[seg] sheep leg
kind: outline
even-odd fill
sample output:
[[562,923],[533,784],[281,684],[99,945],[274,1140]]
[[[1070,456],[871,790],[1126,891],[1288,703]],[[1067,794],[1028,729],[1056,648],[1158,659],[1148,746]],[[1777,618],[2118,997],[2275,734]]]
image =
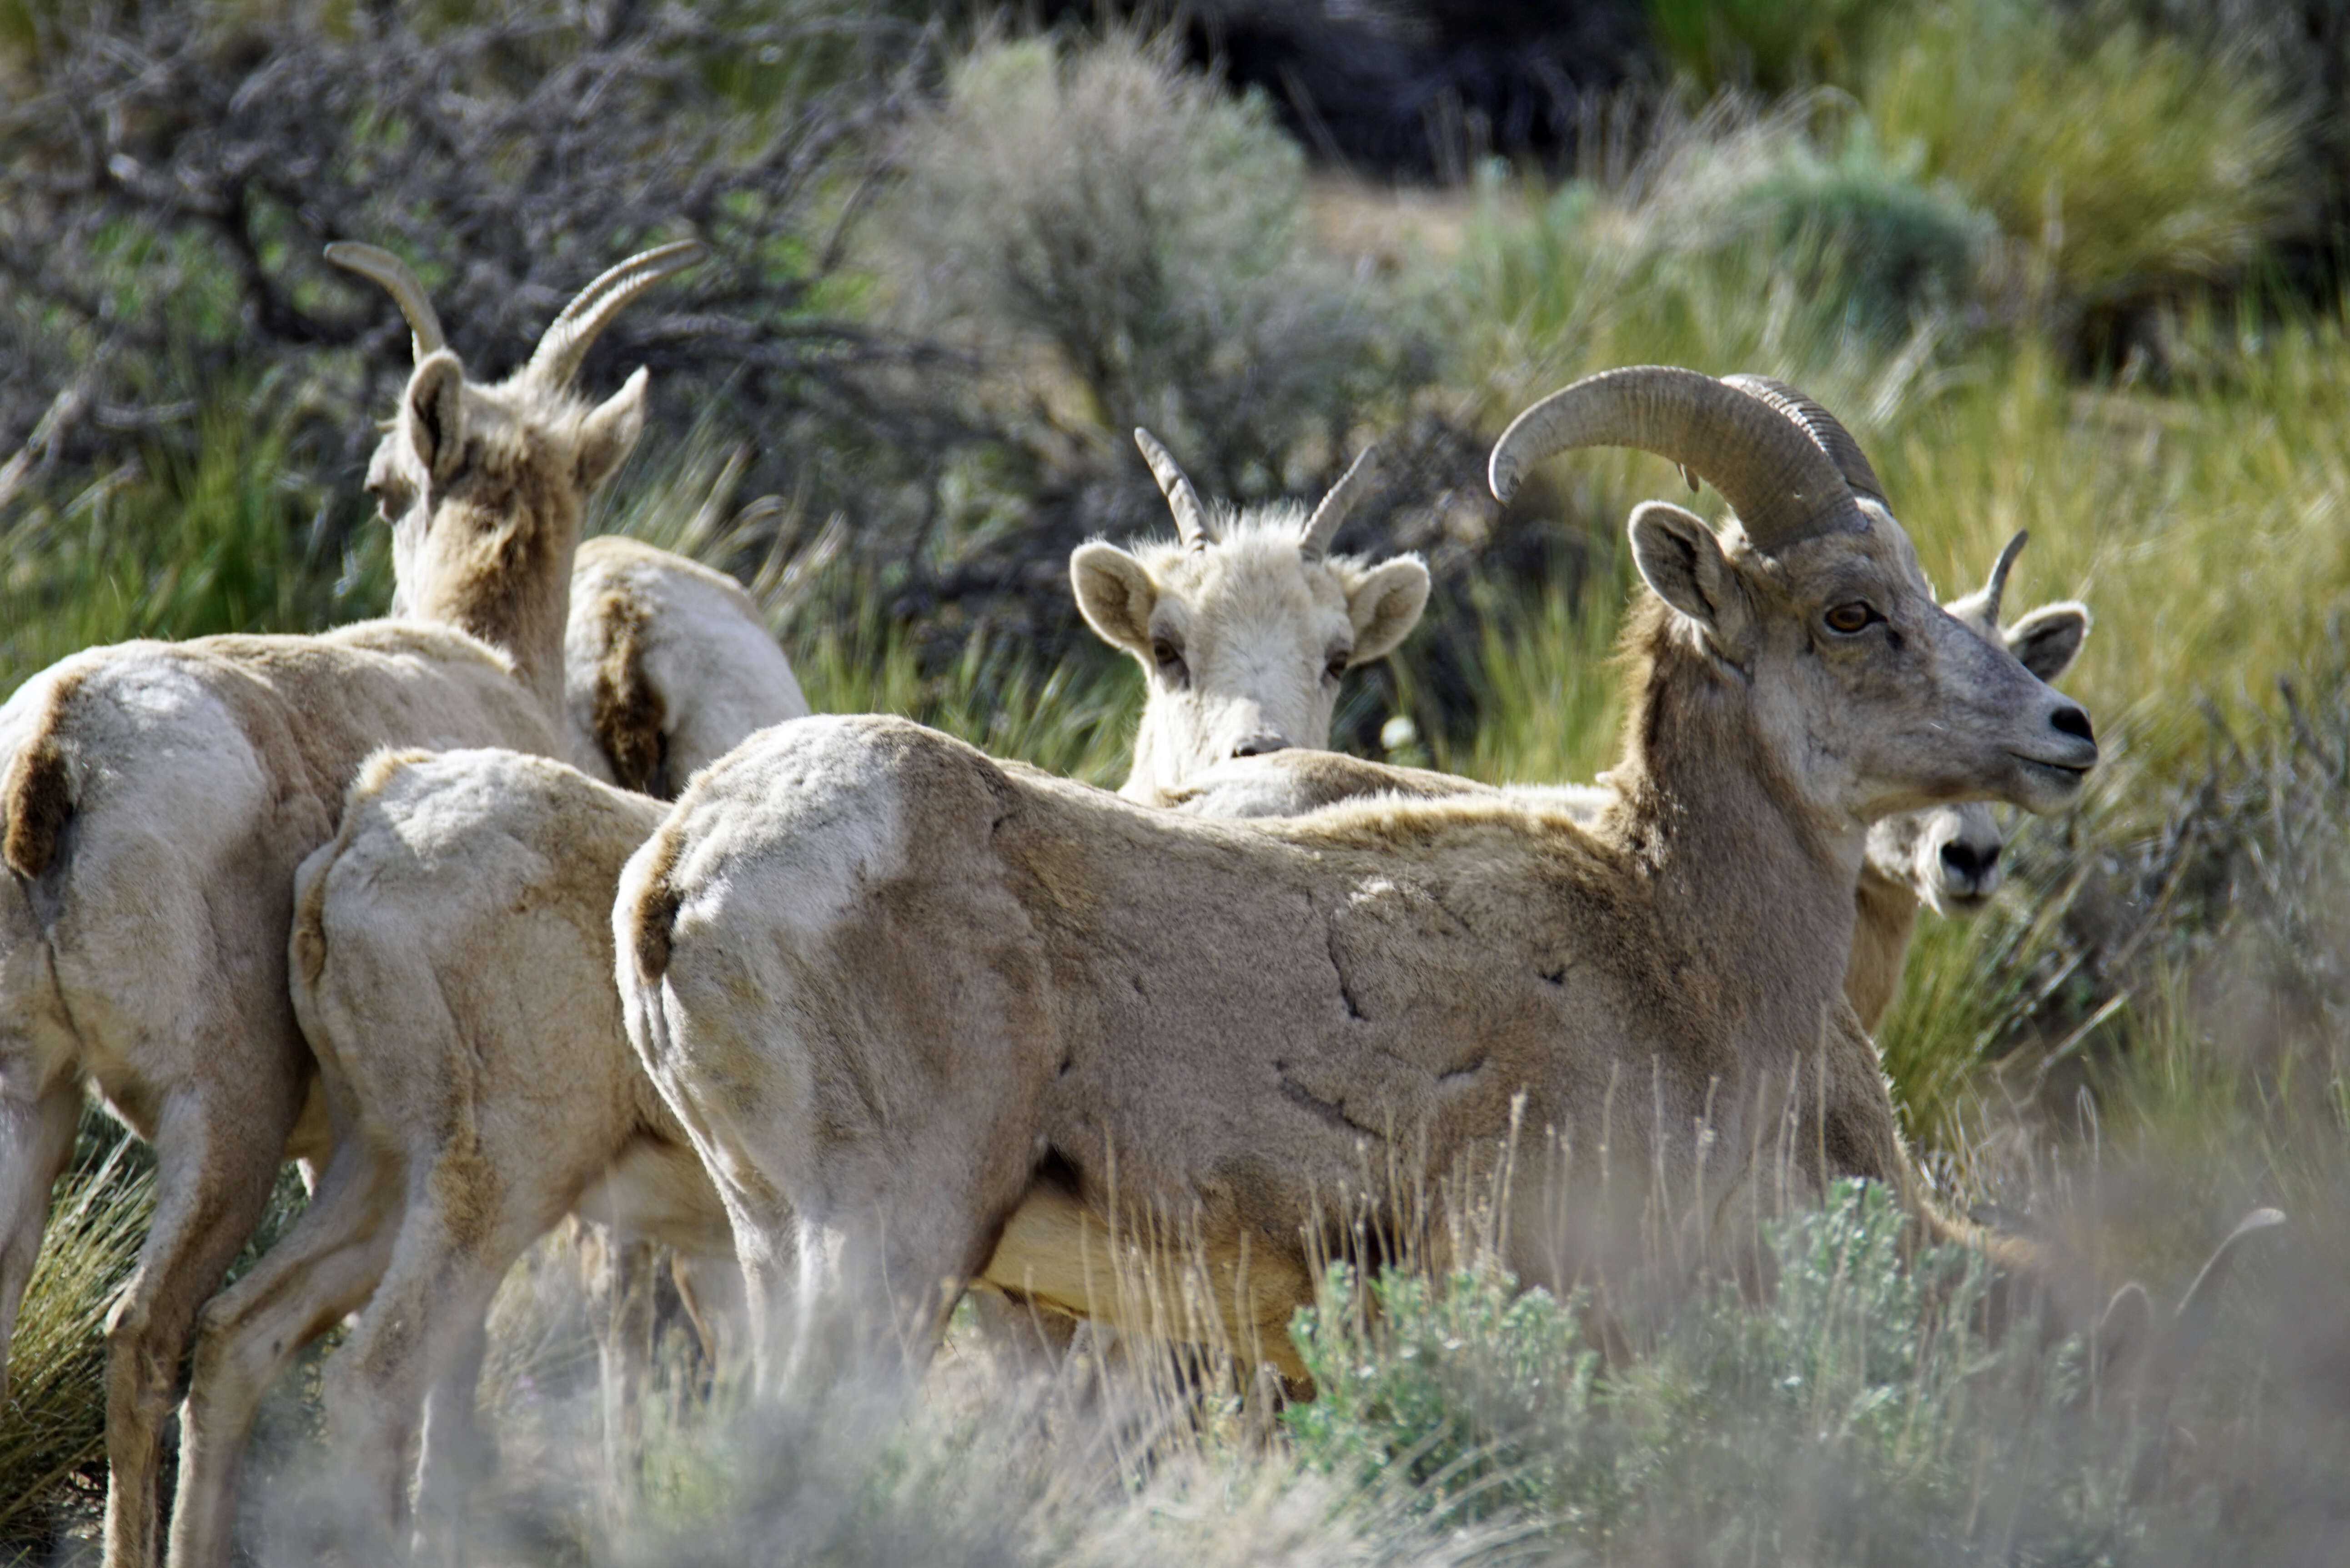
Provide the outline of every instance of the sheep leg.
[[473,1485],[495,1457],[478,1422],[477,1390],[488,1347],[486,1308],[484,1318],[473,1324],[457,1346],[452,1362],[432,1386],[426,1399],[417,1471],[417,1511],[421,1531],[453,1542]]
[[598,1351],[605,1477],[615,1502],[624,1501],[633,1487],[641,1448],[640,1402],[650,1383],[653,1327],[654,1245],[646,1239],[608,1227],[598,1264],[590,1282],[589,1315]]
[[211,1568],[229,1563],[240,1470],[252,1425],[265,1396],[302,1348],[365,1301],[386,1268],[400,1195],[357,1139],[340,1146],[320,1179],[317,1195],[288,1233],[236,1284],[211,1301],[202,1314],[188,1398],[183,1410],[180,1473],[170,1537],[172,1568]]
[[81,1096],[78,1085],[67,1081],[32,1097],[0,1090],[0,1412],[7,1409],[7,1353],[21,1300],[29,1282],[46,1229],[51,1189],[71,1154]]
[[108,1332],[107,1397],[108,1497],[104,1537],[107,1568],[147,1568],[158,1559],[160,1441],[197,1314],[254,1230],[267,1204],[286,1139],[298,1108],[299,1085],[240,1078],[189,1088],[165,1103],[152,1139],[158,1163],[158,1205],[138,1266],[111,1315]]
[[346,1545],[354,1561],[373,1561],[395,1555],[410,1521],[406,1488],[428,1391],[465,1357],[470,1338],[478,1334],[506,1269],[519,1251],[492,1216],[481,1212],[479,1192],[457,1191],[439,1173],[418,1183],[386,1272],[344,1346],[325,1369],[324,1392],[329,1449],[354,1488]]

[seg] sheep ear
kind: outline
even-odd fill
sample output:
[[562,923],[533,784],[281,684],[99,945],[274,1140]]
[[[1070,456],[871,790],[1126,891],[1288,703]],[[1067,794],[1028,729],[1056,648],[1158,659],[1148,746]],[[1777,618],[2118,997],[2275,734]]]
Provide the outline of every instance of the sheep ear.
[[1081,545],[1072,556],[1070,566],[1073,587],[1080,612],[1097,633],[1107,642],[1149,662],[1151,650],[1150,623],[1159,593],[1148,569],[1131,553],[1102,541]]
[[1745,591],[1711,528],[1698,516],[1670,503],[1650,501],[1635,507],[1627,526],[1636,565],[1645,581],[1668,605],[1698,624],[1715,650],[1733,662],[1742,663],[1748,655],[1753,620]]
[[614,396],[590,411],[582,421],[577,454],[577,477],[583,494],[595,490],[620,466],[639,439],[644,426],[648,372],[640,367]]
[[2051,684],[2062,676],[2076,658],[2093,622],[2087,608],[2080,603],[2068,601],[2039,607],[2018,620],[2002,633],[2007,647],[2035,677]]
[[438,481],[452,478],[462,459],[464,439],[463,400],[463,370],[455,355],[443,349],[427,356],[412,372],[402,400],[401,431],[427,472]]
[[1381,564],[1347,585],[1347,607],[1355,639],[1350,665],[1358,666],[1381,658],[1395,647],[1417,626],[1430,594],[1430,578],[1427,567],[1417,555],[1408,555]]

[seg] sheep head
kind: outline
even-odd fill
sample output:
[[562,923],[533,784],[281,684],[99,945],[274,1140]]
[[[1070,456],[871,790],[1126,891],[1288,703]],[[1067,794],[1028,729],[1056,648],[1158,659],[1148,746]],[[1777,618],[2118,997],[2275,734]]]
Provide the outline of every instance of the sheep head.
[[1425,607],[1430,587],[1428,569],[1415,554],[1373,565],[1329,551],[1336,531],[1368,487],[1373,456],[1367,449],[1310,515],[1292,504],[1211,513],[1163,447],[1139,429],[1135,437],[1173,512],[1178,537],[1129,550],[1097,540],[1073,553],[1070,573],[1080,610],[1097,635],[1134,656],[1144,669],[1149,692],[1126,794],[1152,801],[1221,761],[1295,747],[1326,747],[1344,671],[1384,656],[1411,630]]
[[594,279],[558,316],[522,369],[495,384],[474,381],[451,348],[420,281],[400,259],[377,247],[344,242],[328,247],[328,260],[383,286],[409,320],[415,362],[394,417],[369,463],[366,486],[394,535],[395,612],[444,621],[507,649],[535,684],[560,683],[561,606],[555,604],[552,628],[540,625],[566,581],[587,502],[631,452],[644,427],[646,375],[640,369],[610,399],[591,403],[572,386],[588,347],[623,307],[653,284],[699,259],[704,247],[688,240],[646,251]]
[[[1635,563],[1657,599],[1641,622],[1652,671],[1669,657],[1679,688],[1652,687],[1649,711],[1634,725],[1633,773],[1651,774],[1686,726],[1720,724],[1751,753],[1743,763],[1783,810],[1810,820],[1829,842],[1865,841],[1864,826],[1893,814],[1970,799],[2000,799],[2042,813],[2069,805],[2097,754],[2086,713],[1933,599],[1908,540],[1869,476],[1848,479],[1823,431],[1818,406],[1774,385],[1722,381],[1681,369],[1646,367],[1593,376],[1542,400],[1514,421],[1491,455],[1493,492],[1505,501],[1531,464],[1566,447],[1622,444],[1659,453],[1716,485],[1737,515],[1721,533],[1679,506],[1651,501],[1635,509],[1627,527]],[[1684,740],[1672,766],[1721,767]]]
[[[1889,817],[1872,826],[1867,843],[1867,874],[1906,888],[1929,907],[1944,915],[1970,915],[1986,906],[2002,883],[2004,835],[1989,804],[1970,802]],[[2033,676],[2052,686],[2075,659],[2092,623],[2086,607],[2074,600],[2042,606],[2003,629],[1998,622],[2005,579],[2029,535],[2020,531],[2002,551],[1984,588],[1944,606],[1955,619],[2009,649]]]

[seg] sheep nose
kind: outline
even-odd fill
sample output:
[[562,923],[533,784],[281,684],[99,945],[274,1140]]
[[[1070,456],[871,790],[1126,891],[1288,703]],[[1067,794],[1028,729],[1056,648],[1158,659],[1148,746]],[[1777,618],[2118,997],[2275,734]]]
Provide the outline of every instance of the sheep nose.
[[1953,841],[1941,846],[1940,855],[1947,882],[1955,889],[1974,889],[1985,884],[1998,867],[2002,846],[1994,844],[1982,851],[1961,842]]
[[1270,730],[1260,730],[1242,738],[1232,748],[1232,755],[1236,758],[1258,756],[1287,749],[1289,743],[1282,734]]
[[2060,732],[2074,737],[2085,742],[2095,743],[2089,717],[2084,710],[2074,705],[2067,704],[2057,709],[2051,720],[2052,725]]

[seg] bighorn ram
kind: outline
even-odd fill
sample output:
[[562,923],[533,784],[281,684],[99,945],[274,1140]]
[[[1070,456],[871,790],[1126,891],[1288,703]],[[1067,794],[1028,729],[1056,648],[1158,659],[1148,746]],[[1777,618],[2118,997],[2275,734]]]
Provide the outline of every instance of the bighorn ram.
[[[2073,801],[2096,753],[2086,714],[1934,603],[1891,512],[1849,487],[1795,404],[1679,369],[1645,368],[1589,378],[1522,414],[1492,455],[1497,494],[1549,452],[1602,443],[1654,451],[1713,481],[1738,515],[1721,535],[1675,505],[1645,503],[1628,524],[1636,562],[1653,593],[1633,615],[1626,755],[1610,774],[1617,797],[1589,827],[1534,798],[1374,799],[1302,817],[1240,825],[1157,812],[987,758],[950,738],[889,718],[814,719],[756,737],[703,773],[626,869],[613,919],[630,1036],[722,1191],[747,1279],[763,1377],[779,1371],[775,1307],[797,1276],[802,1326],[851,1321],[868,1342],[925,1357],[962,1286],[980,1276],[1067,1312],[1118,1316],[1096,1291],[1102,1234],[1160,1224],[1197,1240],[1236,1336],[1280,1359],[1318,1219],[1342,1199],[1393,1214],[1392,1178],[1497,1161],[1514,1121],[1559,1135],[1575,1179],[1612,1168],[1618,1197],[1642,1188],[1730,1224],[1777,1170],[1814,1182],[1846,1174],[1894,1181],[1936,1234],[1953,1233],[1916,1184],[1871,1044],[1841,997],[1868,824],[1896,812],[1987,796],[2047,813]],[[1580,1259],[1527,1181],[1508,1231],[1508,1264],[1527,1282],[1565,1283]]]
[[337,245],[328,255],[390,289],[411,326],[416,365],[368,480],[392,532],[403,618],[357,625],[318,637],[216,637],[179,644],[137,642],[77,654],[27,681],[0,711],[0,847],[10,878],[0,893],[0,1342],[4,1344],[42,1233],[48,1189],[67,1156],[85,1083],[154,1147],[161,1197],[136,1272],[114,1311],[109,1333],[107,1561],[120,1568],[156,1557],[158,1431],[171,1407],[192,1323],[259,1217],[282,1158],[323,1155],[324,1117],[303,1115],[312,1065],[287,1000],[285,959],[295,866],[334,831],[345,785],[380,745],[499,744],[561,755],[562,641],[572,557],[586,500],[629,452],[643,425],[644,373],[600,405],[570,389],[589,344],[627,302],[700,254],[691,242],[645,253],[597,278],[559,316],[524,369],[495,386],[469,381],[415,277],[372,246]]
[[1119,794],[1144,804],[1162,804],[1168,792],[1223,759],[1326,744],[1343,673],[1388,653],[1417,623],[1430,593],[1429,572],[1416,555],[1372,566],[1328,552],[1337,530],[1368,488],[1372,453],[1367,448],[1309,516],[1286,504],[1239,514],[1210,511],[1164,447],[1139,428],[1135,437],[1173,513],[1179,537],[1133,553],[1105,542],[1089,543],[1072,554],[1071,574],[1079,609],[1102,639],[1131,654],[1143,667],[1149,693],[1135,742],[1132,769]]
[[[1921,902],[1946,915],[1966,919],[1985,908],[2001,883],[2004,835],[1988,805],[1966,802],[1899,814],[1871,826],[1856,898],[1857,917],[1844,990],[1864,1028],[1873,1035],[1896,994]],[[1339,755],[1296,753],[1220,764],[1169,794],[1168,805],[1191,815],[1229,817],[1292,815],[1381,792],[1430,797],[1477,793],[1483,787],[1453,775],[1382,766]],[[2002,551],[1984,588],[1944,606],[1955,618],[2006,646],[2033,675],[2053,685],[2076,656],[2091,623],[2086,607],[2071,600],[2040,607],[2003,630],[1997,624],[2005,579],[2027,536],[2020,532]],[[1513,786],[1510,792],[1545,802],[1589,826],[1615,798],[1604,785]],[[1856,493],[1876,493],[1855,483]]]

